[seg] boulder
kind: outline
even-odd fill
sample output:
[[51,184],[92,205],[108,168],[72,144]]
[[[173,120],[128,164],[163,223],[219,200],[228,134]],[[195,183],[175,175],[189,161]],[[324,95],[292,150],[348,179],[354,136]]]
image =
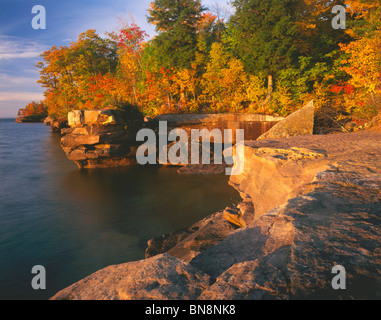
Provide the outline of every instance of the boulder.
[[376,131],[381,131],[381,112],[371,120],[368,126],[369,130]]
[[313,134],[314,124],[314,114],[315,110],[314,105],[312,100],[309,103],[299,110],[293,113],[287,117],[283,120],[279,122],[268,131],[260,136],[257,140],[269,139],[274,138],[286,138],[294,136],[303,135],[309,135]]
[[99,110],[76,110],[68,112],[68,124],[70,127],[77,126],[106,125],[109,124],[115,124],[118,122],[114,109],[101,109]]
[[100,141],[100,136],[98,135],[83,135],[73,134],[74,133],[63,136],[61,140],[61,146],[64,150],[67,149],[74,149],[82,145],[94,145],[99,143]]
[[68,113],[68,124],[70,127],[79,126],[84,124],[84,111],[82,110],[74,110]]
[[49,116],[45,118],[43,122],[45,125],[50,126],[53,121],[53,119]]

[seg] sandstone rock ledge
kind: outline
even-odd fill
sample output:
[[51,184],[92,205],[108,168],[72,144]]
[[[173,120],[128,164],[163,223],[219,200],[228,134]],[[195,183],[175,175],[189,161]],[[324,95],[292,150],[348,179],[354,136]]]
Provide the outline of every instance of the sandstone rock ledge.
[[139,145],[135,139],[137,131],[143,126],[143,116],[137,113],[125,120],[122,114],[116,110],[110,109],[102,109],[98,110],[77,110],[69,112],[68,117],[68,128],[61,129],[61,146],[65,152],[68,158],[77,164],[79,168],[97,168],[119,166],[127,166],[136,164],[136,151]]
[[[187,229],[150,241],[145,260],[114,266],[101,270],[57,293],[52,299],[320,299],[381,299],[381,132],[364,131],[358,133],[336,134],[321,136],[304,136],[247,142],[244,146],[245,156],[245,169],[241,175],[231,177],[230,182],[242,195],[244,202],[226,209],[230,215],[236,210],[245,223],[245,227],[237,228],[225,220],[226,214],[219,211]],[[345,290],[334,290],[330,284],[334,276],[332,269],[336,264],[345,267],[347,279]]]

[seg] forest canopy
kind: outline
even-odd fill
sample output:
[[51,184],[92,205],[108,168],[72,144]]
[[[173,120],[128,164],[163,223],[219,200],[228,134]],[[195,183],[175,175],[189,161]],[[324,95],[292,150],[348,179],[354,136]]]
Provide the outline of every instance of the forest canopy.
[[[147,20],[156,27],[156,36],[150,39],[144,30],[132,22],[117,32],[111,32],[102,37],[93,30],[88,30],[79,35],[78,40],[62,47],[53,47],[41,55],[41,60],[37,65],[40,71],[40,83],[45,89],[43,103],[51,117],[65,117],[71,109],[124,108],[135,105],[146,115],[154,116],[165,113],[190,113],[249,112],[282,115],[288,115],[313,98],[318,108],[328,105],[357,119],[369,119],[379,112],[381,105],[381,11],[380,0],[232,0],[233,13],[224,14],[218,5],[210,9],[203,7],[200,0],[154,0],[147,10]],[[335,15],[332,10],[335,5],[342,5],[346,11],[346,29],[336,29],[331,26]]]

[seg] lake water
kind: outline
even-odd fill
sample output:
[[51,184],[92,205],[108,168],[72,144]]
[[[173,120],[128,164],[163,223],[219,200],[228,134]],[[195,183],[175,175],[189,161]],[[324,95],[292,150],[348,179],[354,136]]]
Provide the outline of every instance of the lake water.
[[[177,174],[176,168],[139,167],[84,170],[79,170],[76,165],[67,159],[59,144],[60,137],[43,124],[18,124],[12,119],[0,119],[0,299],[47,299],[60,290],[96,271],[109,265],[143,259],[147,241],[151,238],[189,226],[206,216],[240,199],[238,193],[227,184],[229,177],[222,175],[203,175],[189,176]],[[33,290],[31,284],[34,275],[30,272],[35,265],[43,265],[46,270],[46,290]]]

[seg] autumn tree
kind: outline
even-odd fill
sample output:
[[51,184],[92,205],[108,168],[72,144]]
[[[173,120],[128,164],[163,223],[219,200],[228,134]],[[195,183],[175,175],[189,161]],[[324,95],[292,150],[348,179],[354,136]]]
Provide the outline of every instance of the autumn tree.
[[[300,0],[296,8],[295,22],[298,27],[298,31],[295,35],[295,46],[297,46],[300,51],[301,55],[307,56],[311,58],[315,61],[320,61],[324,60],[324,56],[333,51],[339,49],[339,44],[349,42],[352,38],[342,29],[334,29],[332,26],[332,21],[335,16],[333,9],[336,5],[345,6],[344,0],[337,0],[333,1],[329,0]],[[350,17],[346,17],[349,23]]]
[[209,96],[209,98],[216,111],[226,111],[231,110],[237,111],[242,108],[241,102],[245,100],[245,88],[247,77],[242,62],[238,59],[233,57],[233,55],[225,49],[222,43],[214,43],[210,52],[210,61],[207,65],[206,71],[203,76],[203,94]]
[[60,47],[53,46],[50,50],[44,52],[41,56],[43,60],[37,63],[37,66],[40,70],[40,80],[38,81],[45,89],[45,101],[48,106],[50,114],[65,116],[70,110],[84,106],[89,106],[88,101],[92,100],[95,94],[90,90],[92,83],[96,77],[106,75],[114,74],[117,68],[119,61],[117,53],[117,43],[110,39],[106,39],[102,38],[96,34],[95,30],[89,30],[80,34],[76,42],[71,43],[69,47],[64,46]]
[[342,44],[341,48],[348,58],[343,65],[343,69],[350,77],[349,84],[355,88],[356,94],[350,97],[346,102],[349,110],[361,117],[366,118],[370,118],[379,112],[381,105],[381,25],[381,0],[371,0],[358,1],[346,0],[347,8],[353,19],[352,25],[347,31],[355,40],[346,44]]
[[124,97],[125,101],[136,105],[140,105],[138,87],[143,77],[142,62],[144,51],[144,42],[148,34],[137,25],[133,23],[124,27],[117,33],[109,33],[109,36],[113,39],[118,42],[118,51],[117,51],[120,63],[117,69],[116,76],[119,85],[124,92]]
[[31,116],[46,117],[48,113],[47,107],[43,101],[38,102],[34,101],[31,101],[33,102],[28,103],[24,109],[23,111],[23,115],[26,116]]

